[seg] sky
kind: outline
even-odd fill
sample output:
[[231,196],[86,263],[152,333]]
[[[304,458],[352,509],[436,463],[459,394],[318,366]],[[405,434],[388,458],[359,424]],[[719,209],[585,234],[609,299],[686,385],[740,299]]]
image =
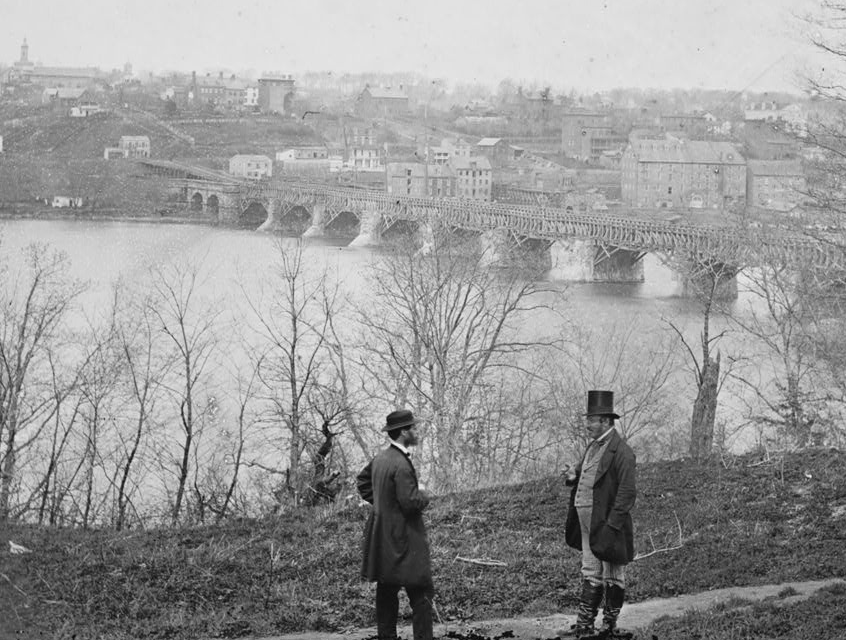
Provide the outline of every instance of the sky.
[[7,65],[18,59],[23,37],[29,42],[29,59],[47,66],[96,66],[104,69],[121,68],[128,61],[135,71],[205,71],[302,73],[306,71],[359,72],[414,72],[456,83],[480,83],[494,87],[503,79],[582,92],[606,90],[615,87],[668,88],[705,88],[759,91],[799,91],[795,71],[815,68],[806,34],[809,27],[796,18],[815,8],[815,0],[556,0],[196,0],[3,0],[0,16],[0,61]]

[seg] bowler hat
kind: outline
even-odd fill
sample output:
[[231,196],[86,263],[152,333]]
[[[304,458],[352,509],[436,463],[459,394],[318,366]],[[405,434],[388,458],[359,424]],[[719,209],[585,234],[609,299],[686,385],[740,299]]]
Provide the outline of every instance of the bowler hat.
[[585,416],[608,416],[617,419],[621,416],[614,412],[613,403],[613,392],[605,390],[589,390],[587,400],[587,411]]
[[403,409],[390,412],[386,419],[386,424],[382,431],[388,432],[397,429],[407,428],[417,424],[420,420],[415,419],[411,411]]

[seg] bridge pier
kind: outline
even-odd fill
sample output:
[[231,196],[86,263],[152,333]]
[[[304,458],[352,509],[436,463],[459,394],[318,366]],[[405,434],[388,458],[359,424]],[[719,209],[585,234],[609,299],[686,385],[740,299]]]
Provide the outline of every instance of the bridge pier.
[[263,223],[257,228],[257,231],[262,232],[270,232],[275,231],[278,222],[276,213],[280,204],[271,202],[265,207],[267,212],[267,217]]
[[303,237],[319,237],[324,235],[324,225],[326,206],[320,203],[314,203],[312,211],[311,226],[303,233]]
[[360,228],[359,235],[351,242],[349,246],[359,247],[378,246],[381,242],[382,218],[381,211],[373,204],[368,203],[361,215]]
[[551,266],[548,275],[549,279],[576,282],[593,282],[638,283],[644,281],[644,273],[641,253],[634,252],[616,247],[610,247],[598,244],[594,241],[573,239],[560,239],[550,246]]

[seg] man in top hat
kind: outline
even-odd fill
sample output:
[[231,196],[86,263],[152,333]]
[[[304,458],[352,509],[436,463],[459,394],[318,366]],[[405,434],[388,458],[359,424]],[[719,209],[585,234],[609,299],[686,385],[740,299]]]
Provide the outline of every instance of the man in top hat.
[[413,635],[415,640],[433,640],[432,601],[434,593],[430,560],[430,552],[422,513],[429,503],[430,497],[419,488],[417,477],[408,449],[418,443],[415,426],[418,422],[409,410],[397,410],[388,415],[383,430],[389,434],[390,445],[376,456],[357,476],[357,487],[362,498],[373,506],[365,527],[363,550],[362,578],[376,582],[376,613],[378,638],[385,640],[397,639],[398,594],[400,587],[405,587],[412,610]]
[[620,417],[613,409],[613,391],[591,390],[588,395],[585,419],[587,432],[591,440],[581,461],[574,470],[567,472],[565,484],[572,487],[564,537],[568,545],[582,551],[582,585],[577,620],[573,628],[565,633],[579,638],[595,634],[594,621],[604,597],[602,637],[614,637],[625,594],[625,566],[634,558],[633,524],[630,512],[636,500],[636,459],[632,450],[621,437],[614,427],[614,421]]

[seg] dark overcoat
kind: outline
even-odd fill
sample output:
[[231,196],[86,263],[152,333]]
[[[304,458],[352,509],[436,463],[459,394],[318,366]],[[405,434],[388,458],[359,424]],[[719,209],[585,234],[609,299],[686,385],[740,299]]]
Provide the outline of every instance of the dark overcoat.
[[[636,497],[636,457],[631,449],[615,430],[608,435],[609,441],[600,459],[593,488],[593,501],[589,540],[589,547],[595,558],[615,564],[628,564],[634,557],[633,524],[631,513]],[[582,550],[581,530],[577,511],[574,505],[576,492],[583,461],[576,468],[576,478],[572,485],[565,530],[565,540],[569,546]]]
[[373,505],[365,527],[363,549],[362,576],[365,580],[388,584],[406,586],[432,586],[432,578],[429,546],[422,513],[429,503],[429,497],[419,490],[417,476],[410,459],[395,446],[390,446],[379,454],[357,475],[357,487],[362,498]]

